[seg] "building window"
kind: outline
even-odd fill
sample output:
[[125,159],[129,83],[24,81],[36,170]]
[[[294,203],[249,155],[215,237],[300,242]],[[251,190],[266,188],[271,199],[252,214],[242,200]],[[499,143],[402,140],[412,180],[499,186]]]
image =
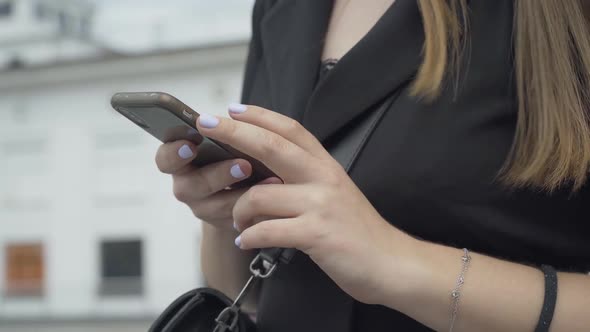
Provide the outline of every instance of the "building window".
[[43,251],[42,244],[34,243],[32,244],[10,244],[5,247],[6,275],[6,295],[11,296],[40,296],[43,292],[44,266]]
[[35,4],[34,10],[35,16],[40,20],[44,20],[50,17],[50,11],[46,3],[42,2],[39,2]]
[[100,295],[113,296],[141,295],[143,291],[143,285],[142,278],[143,274],[142,251],[142,244],[141,240],[136,239],[132,240],[106,240],[101,243],[101,274]]
[[[94,148],[102,150],[130,149],[134,149],[139,146],[145,143],[145,137],[143,133],[139,131],[134,128],[129,127],[126,131],[115,131],[111,129],[109,132],[96,133],[94,139]],[[132,130],[128,130],[131,128]]]
[[8,157],[14,156],[39,155],[43,154],[47,146],[47,140],[42,139],[30,138],[23,139],[7,141],[0,141],[0,153],[1,153]]
[[80,18],[79,25],[79,30],[78,34],[81,38],[85,39],[91,37],[91,27],[92,25],[91,18],[86,16],[87,17],[84,17]]
[[51,202],[47,199],[43,197],[22,197],[14,195],[6,194],[8,195],[0,195],[0,210],[11,212],[17,212],[24,213],[37,212],[47,210],[51,207]]
[[13,2],[11,1],[2,1],[0,0],[0,19],[2,18],[6,18],[10,16],[11,16],[13,9]]
[[128,208],[134,208],[144,206],[146,203],[146,198],[140,194],[135,193],[131,193],[127,194],[122,193],[120,194],[98,194],[93,197],[93,204],[95,208],[100,209]]
[[[11,110],[13,119],[15,124],[27,124],[32,118],[32,111],[27,102],[21,100],[17,102]],[[14,57],[13,60],[16,59],[17,63],[19,61],[18,58]],[[17,69],[20,64],[16,64]],[[14,63],[13,66],[14,68]]]

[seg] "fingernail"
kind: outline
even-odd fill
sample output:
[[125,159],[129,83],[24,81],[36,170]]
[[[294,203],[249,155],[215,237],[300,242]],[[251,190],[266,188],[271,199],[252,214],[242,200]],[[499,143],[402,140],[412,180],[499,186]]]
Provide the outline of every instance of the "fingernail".
[[239,166],[239,164],[234,164],[230,169],[231,176],[237,179],[240,179],[245,177],[246,176]]
[[241,235],[237,237],[236,237],[234,242],[237,247],[241,247]]
[[233,226],[233,227],[236,231],[240,231],[239,230],[236,223],[234,221]]
[[198,119],[200,125],[206,128],[215,128],[219,123],[219,119],[216,117],[205,113],[201,113]]
[[192,149],[186,144],[184,144],[178,151],[178,155],[183,159],[187,159],[192,157],[194,155]]
[[283,181],[276,177],[269,177],[271,178],[266,178],[266,179],[258,183],[258,184],[262,185],[267,184],[283,184]]
[[238,114],[245,112],[247,110],[247,106],[239,103],[231,103],[228,107],[229,112],[233,113]]

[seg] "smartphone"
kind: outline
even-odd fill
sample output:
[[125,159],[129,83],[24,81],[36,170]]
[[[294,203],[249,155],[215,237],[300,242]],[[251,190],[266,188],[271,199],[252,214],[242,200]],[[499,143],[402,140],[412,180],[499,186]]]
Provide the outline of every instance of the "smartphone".
[[120,114],[156,138],[165,143],[183,139],[193,142],[198,145],[198,155],[192,162],[195,166],[200,167],[213,163],[230,159],[240,158],[248,160],[251,164],[253,169],[252,175],[233,187],[249,186],[266,178],[276,176],[273,172],[268,169],[263,163],[243,153],[228,145],[200,135],[196,127],[196,120],[199,114],[176,98],[169,94],[160,92],[121,92],[113,95],[111,99],[111,105]]

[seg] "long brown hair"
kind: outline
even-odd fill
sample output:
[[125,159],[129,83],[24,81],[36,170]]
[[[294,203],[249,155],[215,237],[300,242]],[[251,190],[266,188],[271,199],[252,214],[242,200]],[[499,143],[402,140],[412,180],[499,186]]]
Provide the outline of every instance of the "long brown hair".
[[[590,104],[590,38],[587,19],[584,14],[588,4],[586,0],[515,0],[514,55],[516,74],[516,87],[518,98],[518,115],[516,131],[512,149],[499,175],[504,182],[515,187],[529,186],[551,191],[566,185],[577,191],[587,180],[590,164],[590,125],[588,108]],[[422,63],[412,87],[413,94],[433,100],[440,92],[443,81],[451,69],[456,71],[468,33],[468,10],[465,0],[418,0],[424,23],[425,39]]]

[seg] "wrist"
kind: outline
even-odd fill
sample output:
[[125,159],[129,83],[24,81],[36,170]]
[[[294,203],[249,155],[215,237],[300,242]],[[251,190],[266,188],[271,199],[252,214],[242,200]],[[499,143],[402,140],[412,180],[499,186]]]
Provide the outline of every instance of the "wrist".
[[386,283],[384,287],[383,298],[379,303],[386,306],[405,313],[413,311],[412,306],[416,306],[425,305],[431,302],[433,296],[437,295],[441,292],[445,292],[452,284],[444,280],[443,273],[444,270],[439,269],[437,261],[437,250],[438,246],[412,237],[408,235],[404,234],[407,238],[403,240],[403,246],[401,246],[394,252],[390,252],[387,260],[384,265],[384,275],[383,279]]
[[205,221],[202,221],[202,229],[203,237],[207,236],[208,237],[224,239],[229,238],[234,239],[240,233],[233,228],[223,227],[209,223]]

